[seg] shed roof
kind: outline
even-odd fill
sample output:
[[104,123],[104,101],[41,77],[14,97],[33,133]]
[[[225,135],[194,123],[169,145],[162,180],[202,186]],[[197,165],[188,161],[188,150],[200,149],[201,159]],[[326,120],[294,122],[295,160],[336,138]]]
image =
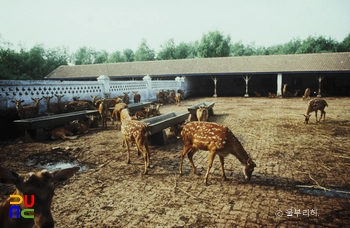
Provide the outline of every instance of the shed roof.
[[280,55],[254,56],[227,57],[172,60],[150,61],[111,63],[101,64],[79,65],[71,66],[63,65],[59,67],[46,76],[47,79],[64,79],[95,78],[101,75],[107,75],[113,77],[135,77],[148,75],[153,76],[182,76],[213,75],[252,74],[287,73],[307,72],[311,73],[324,72],[350,72],[350,52],[345,52],[341,53],[328,53],[306,54]]

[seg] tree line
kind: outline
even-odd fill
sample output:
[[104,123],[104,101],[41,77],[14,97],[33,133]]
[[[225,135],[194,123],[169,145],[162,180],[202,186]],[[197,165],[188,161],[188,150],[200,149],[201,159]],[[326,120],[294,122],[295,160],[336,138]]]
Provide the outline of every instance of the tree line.
[[131,49],[127,48],[122,51],[117,51],[109,53],[105,50],[97,51],[93,48],[84,46],[80,48],[74,53],[70,54],[67,48],[59,47],[52,49],[46,49],[41,45],[36,45],[29,50],[22,47],[19,51],[12,50],[12,43],[2,41],[0,35],[0,80],[40,80],[61,65],[67,65],[68,63],[76,65],[106,63],[164,60],[198,58],[238,56],[268,55],[291,54],[319,53],[330,52],[350,52],[350,34],[341,42],[322,36],[310,36],[303,40],[299,38],[295,38],[284,44],[267,47],[257,46],[253,43],[245,45],[240,41],[233,43],[229,35],[225,35],[219,31],[211,31],[203,35],[201,39],[193,42],[183,42],[176,44],[173,38],[161,44],[158,53],[150,47],[145,39],[143,39],[135,52]]

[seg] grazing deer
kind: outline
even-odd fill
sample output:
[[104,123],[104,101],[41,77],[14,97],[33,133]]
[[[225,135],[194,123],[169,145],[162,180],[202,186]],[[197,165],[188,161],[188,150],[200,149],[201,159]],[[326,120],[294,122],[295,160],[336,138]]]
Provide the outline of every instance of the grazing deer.
[[[30,218],[17,217],[20,213],[19,210],[24,211],[26,203],[18,204],[17,209],[13,208],[11,199],[12,197],[7,198],[0,206],[0,227],[9,228],[30,228],[34,226],[36,227],[49,228],[54,227],[54,221],[51,212],[51,204],[54,193],[55,185],[56,183],[67,180],[73,176],[81,167],[76,167],[50,172],[43,170],[39,172],[24,174],[18,174],[0,166],[0,183],[11,184],[16,185],[16,191],[11,195],[18,195],[25,199],[25,195],[31,195],[30,205],[28,205],[31,211],[27,211],[26,215],[32,217]],[[17,214],[16,218],[10,218],[15,214]]]
[[150,135],[150,130],[148,124],[145,123],[141,121],[133,120],[131,118],[129,114],[129,110],[127,109],[123,109],[120,114],[121,122],[122,122],[121,129],[122,134],[123,138],[123,143],[125,143],[127,148],[127,162],[129,165],[130,161],[130,144],[131,142],[135,142],[137,146],[138,152],[139,155],[141,150],[141,152],[144,158],[145,166],[144,170],[144,174],[147,174],[147,169],[150,165],[150,157],[148,141],[148,135]]
[[303,96],[302,97],[303,100],[307,99],[310,100],[310,89],[308,88],[306,88]]
[[227,127],[216,123],[206,122],[201,122],[193,121],[195,122],[190,122],[184,126],[181,135],[184,142],[184,147],[180,156],[180,160],[179,173],[182,174],[182,165],[184,157],[187,154],[194,173],[198,175],[198,173],[192,158],[196,151],[201,150],[205,150],[209,151],[208,165],[206,174],[204,179],[204,183],[207,184],[209,172],[216,154],[219,156],[222,170],[222,179],[227,180],[224,169],[224,157],[230,154],[234,155],[241,163],[243,167],[243,172],[246,180],[250,180],[253,171],[256,165],[249,156],[239,141]]
[[141,100],[141,95],[137,93],[139,92],[137,91],[132,91],[134,95],[134,103],[139,103]]
[[[316,118],[316,122],[319,122],[322,118],[323,115],[323,121],[325,121],[326,112],[324,110],[325,107],[329,105],[327,103],[324,99],[318,98],[314,98],[316,99],[310,100],[306,110],[306,114],[303,114],[305,118],[304,123],[307,124],[308,124],[309,119],[311,115],[310,113],[315,111]],[[317,113],[319,109],[321,113],[321,116],[319,120],[317,120]]]
[[38,116],[39,110],[39,103],[42,98],[30,98],[34,101],[34,105],[22,106],[22,102],[23,104],[24,100],[15,100],[17,99],[12,100],[13,104],[14,102],[18,113],[18,115],[20,118],[21,119],[34,118]]
[[208,108],[204,105],[200,105],[197,110],[196,113],[197,119],[198,121],[202,121],[204,122],[208,121],[208,115],[209,117]]

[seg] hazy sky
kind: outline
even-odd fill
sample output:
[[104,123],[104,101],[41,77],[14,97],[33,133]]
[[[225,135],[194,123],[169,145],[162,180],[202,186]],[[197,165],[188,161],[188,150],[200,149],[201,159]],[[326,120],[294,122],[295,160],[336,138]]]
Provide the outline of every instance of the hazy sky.
[[0,34],[1,42],[7,41],[13,44],[16,50],[20,44],[29,49],[37,44],[43,44],[44,48],[67,47],[72,52],[83,46],[91,47],[97,50],[105,50],[110,53],[130,48],[135,52],[144,37],[149,47],[157,51],[163,43],[174,37],[175,44],[200,40],[202,36],[210,31],[217,30],[230,37],[233,42],[242,41],[243,44],[249,44],[253,42],[258,46],[269,46],[286,43],[294,38],[304,39],[310,36],[316,36],[320,35],[332,38],[340,42],[350,33],[350,0],[203,0],[93,0],[58,0],[54,1],[46,0],[0,0]]

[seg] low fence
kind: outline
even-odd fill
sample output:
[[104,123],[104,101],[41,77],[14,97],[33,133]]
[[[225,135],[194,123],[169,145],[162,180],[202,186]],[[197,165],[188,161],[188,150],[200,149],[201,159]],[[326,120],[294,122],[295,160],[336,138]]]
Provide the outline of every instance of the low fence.
[[[144,77],[142,81],[111,81],[109,77],[102,74],[96,81],[64,81],[42,80],[28,80],[24,81],[10,80],[0,80],[0,109],[15,108],[14,103],[10,102],[14,99],[23,100],[25,105],[33,104],[32,98],[40,98],[44,96],[64,95],[61,101],[72,101],[74,96],[78,96],[82,100],[91,100],[91,94],[100,97],[105,97],[107,93],[111,97],[116,97],[122,95],[127,92],[130,98],[131,104],[133,101],[133,95],[132,91],[138,92],[141,96],[141,101],[152,101],[156,99],[156,94],[157,90],[173,90],[184,89],[184,79],[179,77],[174,80],[154,80],[148,75]],[[46,111],[46,107],[45,102],[41,101],[39,105],[40,109],[39,113]],[[53,103],[57,101],[56,97],[50,99]]]

